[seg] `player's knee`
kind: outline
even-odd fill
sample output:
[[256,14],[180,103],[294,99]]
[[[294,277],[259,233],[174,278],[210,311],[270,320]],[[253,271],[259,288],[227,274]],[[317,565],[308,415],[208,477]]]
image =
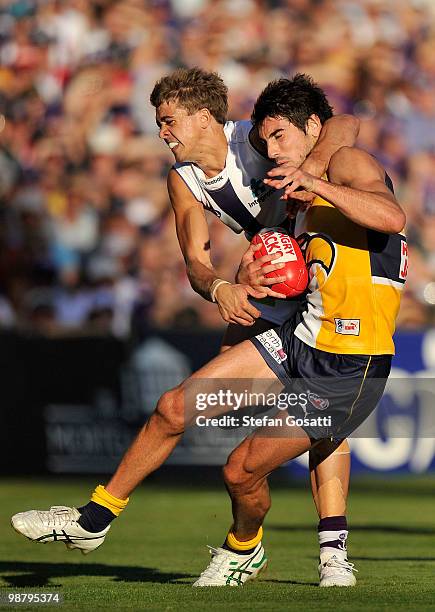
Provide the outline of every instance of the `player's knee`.
[[243,462],[232,461],[230,457],[223,470],[224,481],[233,500],[244,497],[249,503],[258,512],[264,516],[270,508],[271,503],[269,493],[265,494],[262,490],[262,479],[258,479],[254,473],[250,472],[244,467]]
[[164,427],[170,435],[175,435],[183,433],[185,429],[185,421],[183,393],[179,386],[164,393],[161,397],[157,405],[156,412],[157,416],[160,417]]
[[228,489],[232,492],[244,493],[249,487],[250,481],[252,477],[244,468],[243,462],[234,458],[231,454],[226,464],[223,469],[223,473],[224,481]]

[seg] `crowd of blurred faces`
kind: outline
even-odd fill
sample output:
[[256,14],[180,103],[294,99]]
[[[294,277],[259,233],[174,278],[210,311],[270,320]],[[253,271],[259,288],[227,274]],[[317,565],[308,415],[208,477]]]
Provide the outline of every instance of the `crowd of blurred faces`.
[[[154,113],[148,97],[156,80],[178,66],[198,66],[221,73],[230,90],[230,119],[248,119],[256,97],[269,80],[299,72],[309,73],[326,91],[336,113],[353,113],[361,119],[359,145],[377,157],[393,179],[396,193],[406,211],[410,256],[410,274],[398,322],[401,328],[419,328],[435,323],[435,4],[429,0],[0,0],[0,327],[45,334],[113,333],[121,337],[149,327],[193,329],[224,326],[216,306],[192,293],[176,237],[165,179],[173,158],[168,148],[158,139]],[[247,242],[210,216],[212,258],[222,276],[232,279]]]

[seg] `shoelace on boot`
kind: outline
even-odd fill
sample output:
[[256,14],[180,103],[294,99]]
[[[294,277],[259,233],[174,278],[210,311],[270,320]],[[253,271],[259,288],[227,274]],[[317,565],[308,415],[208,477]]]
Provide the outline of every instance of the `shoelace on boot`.
[[348,572],[357,572],[359,571],[355,568],[353,563],[351,563],[346,560],[342,560],[332,557],[322,565],[325,567],[329,567],[331,568],[344,570]]
[[228,559],[230,555],[225,553],[223,550],[219,550],[211,546],[207,546],[212,557],[209,564],[205,570],[201,573],[200,577],[213,578],[219,575],[220,571],[222,567]]
[[45,526],[49,527],[65,526],[76,522],[80,515],[75,508],[69,508],[61,506],[52,506],[49,511],[38,511],[38,516]]

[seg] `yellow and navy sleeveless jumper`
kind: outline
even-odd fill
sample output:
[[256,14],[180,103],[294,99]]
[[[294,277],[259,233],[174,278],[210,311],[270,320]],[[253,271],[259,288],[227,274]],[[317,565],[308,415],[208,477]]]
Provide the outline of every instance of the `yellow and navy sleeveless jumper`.
[[[319,350],[340,354],[360,354],[371,355],[394,354],[393,335],[403,287],[406,279],[408,264],[406,237],[402,234],[386,234],[364,228],[354,223],[331,204],[320,197],[316,197],[309,209],[297,217],[295,234],[300,240],[304,250],[310,277],[309,290],[307,297],[307,308],[302,315],[302,321],[297,325],[294,333],[301,341]],[[392,189],[391,181],[386,174],[386,185]]]

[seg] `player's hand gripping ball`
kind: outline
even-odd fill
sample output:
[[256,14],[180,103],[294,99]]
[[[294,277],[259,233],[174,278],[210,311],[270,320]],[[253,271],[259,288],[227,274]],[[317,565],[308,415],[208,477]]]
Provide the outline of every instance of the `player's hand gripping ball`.
[[308,283],[308,273],[305,261],[297,240],[289,235],[286,231],[281,228],[275,228],[264,228],[252,238],[252,244],[256,245],[260,244],[263,246],[257,250],[254,255],[256,259],[265,255],[269,255],[280,253],[281,257],[273,260],[273,264],[283,263],[286,265],[282,268],[265,274],[267,278],[286,276],[286,281],[272,285],[272,290],[281,294],[288,298],[297,296],[304,292]]

